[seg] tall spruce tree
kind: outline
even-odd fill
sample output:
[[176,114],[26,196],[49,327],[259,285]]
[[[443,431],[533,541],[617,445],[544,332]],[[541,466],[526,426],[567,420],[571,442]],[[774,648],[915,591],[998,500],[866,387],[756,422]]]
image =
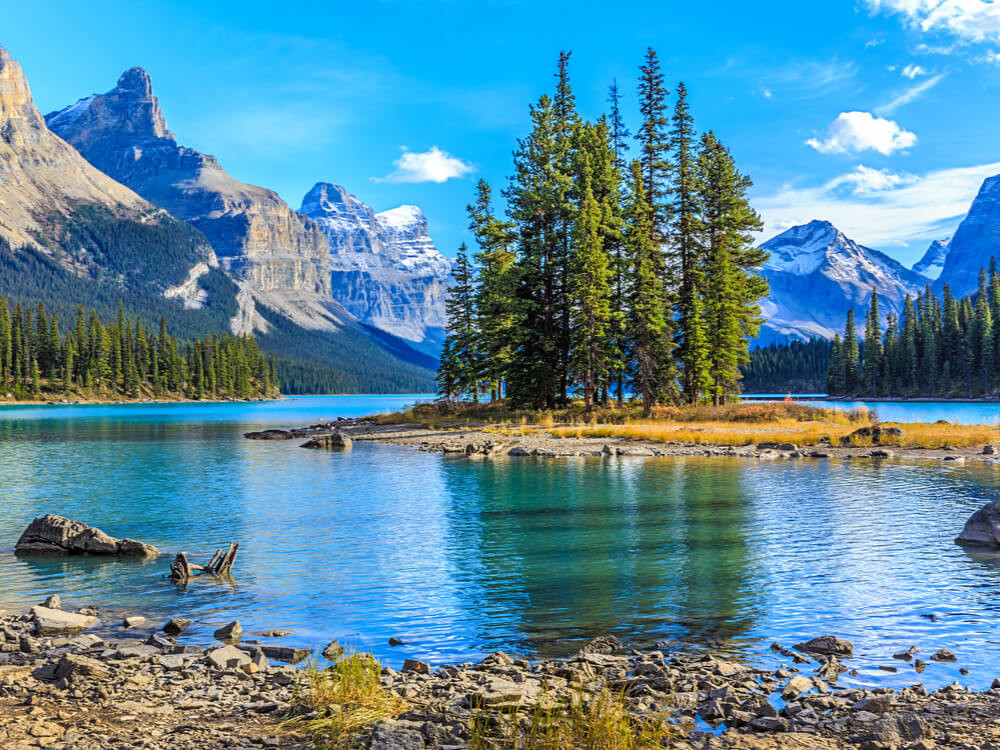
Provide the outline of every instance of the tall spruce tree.
[[[639,145],[646,197],[650,210],[650,234],[655,248],[659,249],[669,236],[670,206],[669,202],[670,148],[669,121],[667,117],[667,98],[670,93],[663,85],[664,79],[656,52],[649,46],[641,68],[638,90],[640,113],[642,117],[642,123],[636,135]],[[662,273],[662,269],[658,267],[658,272]]]
[[866,317],[866,323],[863,346],[863,365],[864,387],[868,395],[878,396],[883,364],[882,338],[877,290],[873,288],[870,303]]
[[664,303],[665,292],[659,272],[659,254],[654,244],[651,230],[653,211],[645,192],[645,181],[641,162],[637,160],[632,163],[625,240],[633,268],[628,328],[631,344],[630,371],[632,387],[641,399],[643,415],[648,417],[661,399],[675,397],[675,373],[671,328]]
[[477,349],[481,357],[480,376],[490,389],[492,400],[503,396],[506,373],[512,362],[521,322],[521,311],[517,303],[516,293],[518,280],[511,223],[502,221],[493,213],[491,188],[481,179],[477,185],[475,201],[467,207],[471,229],[480,250],[473,256],[479,272],[479,282],[476,289],[475,302],[479,340]]
[[575,250],[570,289],[572,316],[571,320],[573,352],[572,369],[583,391],[585,407],[589,410],[594,406],[600,385],[605,384],[609,367],[608,358],[611,339],[611,275],[602,232],[602,209],[594,195],[591,153],[584,151],[582,158],[581,174],[583,191],[575,223]]
[[757,273],[766,259],[766,253],[755,246],[754,235],[763,225],[759,215],[750,207],[746,194],[752,184],[749,178],[739,173],[729,151],[710,131],[702,136],[699,157],[699,203],[702,213],[700,228],[703,233],[702,245],[707,256],[704,299],[714,402],[719,403],[739,392],[740,366],[749,361],[749,342],[758,335],[762,320],[759,300],[768,294],[768,282]]
[[468,261],[467,248],[464,242],[457,252],[453,273],[453,281],[446,303],[446,311],[448,319],[445,350],[442,354],[442,365],[446,372],[446,385],[452,389],[447,395],[466,393],[472,396],[474,401],[478,400],[481,379],[479,361],[477,317],[475,306],[476,295],[474,286],[473,271]]

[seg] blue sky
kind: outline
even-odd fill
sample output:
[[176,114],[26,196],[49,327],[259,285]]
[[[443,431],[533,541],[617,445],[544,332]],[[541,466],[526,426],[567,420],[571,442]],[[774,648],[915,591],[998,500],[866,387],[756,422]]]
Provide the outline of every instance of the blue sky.
[[768,223],[764,236],[812,218],[830,219],[856,240],[912,264],[930,242],[953,231],[984,177],[1000,172],[1000,3],[977,0],[833,0],[825,2],[615,2],[454,2],[388,0],[358,3],[182,2],[175,0],[85,3],[54,0],[42,10],[22,2],[5,8],[0,41],[23,65],[43,113],[62,107],[85,95],[110,89],[124,69],[138,65],[148,69],[170,126],[181,143],[215,155],[238,179],[276,189],[294,208],[316,180],[338,182],[379,211],[409,202],[424,208],[439,249],[450,255],[468,236],[464,209],[480,176],[498,188],[506,182],[514,140],[526,132],[528,104],[550,88],[559,49],[572,50],[571,75],[582,115],[600,116],[612,77],[625,93],[629,125],[637,126],[634,91],[636,74],[647,44],[659,51],[667,82],[685,81],[699,128],[715,130],[755,182],[752,197]]

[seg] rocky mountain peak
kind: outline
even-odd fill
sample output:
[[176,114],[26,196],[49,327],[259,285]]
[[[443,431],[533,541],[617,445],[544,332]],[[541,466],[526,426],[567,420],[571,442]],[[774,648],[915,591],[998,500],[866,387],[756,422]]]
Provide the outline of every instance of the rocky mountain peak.
[[116,88],[122,91],[134,91],[141,97],[150,97],[153,95],[151,78],[146,70],[140,67],[134,67],[125,71],[118,80]]
[[877,289],[885,311],[899,312],[906,296],[920,293],[927,280],[885,254],[863,246],[846,236],[828,221],[813,221],[789,229],[760,246],[771,255],[761,273],[770,281],[770,295],[762,303],[762,309],[767,320],[760,341],[764,343],[777,339],[819,336],[830,338],[843,327],[844,316],[849,306],[860,308],[868,304],[873,288]]
[[971,206],[969,212],[960,225],[953,238],[935,288],[940,289],[947,284],[955,296],[963,296],[975,290],[978,284],[978,276],[980,268],[988,268],[991,258],[996,257],[1000,261],[1000,174],[985,180]]
[[38,125],[41,118],[34,106],[29,85],[19,63],[11,58],[7,50],[0,46],[0,125],[5,124],[14,119],[24,119],[29,121],[34,125]]
[[405,205],[377,214],[367,205],[338,185],[320,181],[304,197],[300,211],[315,221],[328,239],[332,289],[335,296],[358,318],[380,329],[419,345],[426,345],[424,350],[436,355],[441,342],[445,320],[444,304],[451,273],[451,262],[437,250],[430,235],[426,217],[417,206]]
[[350,193],[343,186],[327,182],[318,182],[304,197],[301,205],[300,212],[308,216],[324,216],[329,218],[354,216],[363,215],[369,218],[374,218],[374,212],[367,206]]

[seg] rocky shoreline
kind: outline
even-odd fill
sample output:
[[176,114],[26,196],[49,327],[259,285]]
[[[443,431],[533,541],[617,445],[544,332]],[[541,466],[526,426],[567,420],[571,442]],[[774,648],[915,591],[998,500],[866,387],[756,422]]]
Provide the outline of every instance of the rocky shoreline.
[[828,444],[808,446],[776,442],[765,442],[749,445],[724,445],[636,440],[618,437],[593,437],[555,436],[545,431],[522,435],[502,434],[485,425],[430,429],[420,424],[381,425],[370,419],[340,419],[303,428],[275,429],[244,433],[246,439],[274,441],[325,438],[339,435],[352,441],[366,441],[411,446],[420,450],[477,459],[520,458],[706,456],[749,458],[763,460],[845,458],[929,458],[950,461],[982,460],[993,461],[1000,457],[993,446],[920,448],[900,448],[880,446],[850,447]]
[[[510,740],[544,713],[559,717],[576,705],[583,712],[604,702],[618,706],[629,722],[659,722],[666,732],[658,746],[690,750],[793,750],[847,748],[882,750],[1000,747],[1000,679],[989,692],[973,692],[956,683],[928,693],[920,683],[904,689],[840,687],[837,680],[851,669],[852,643],[826,635],[789,647],[772,644],[777,668],[762,668],[708,652],[692,652],[664,642],[653,649],[635,649],[605,635],[565,660],[531,661],[497,651],[477,663],[436,666],[408,658],[400,670],[381,668],[381,688],[404,701],[401,714],[371,723],[351,746],[379,750],[421,750],[512,747]],[[102,616],[94,610],[64,612],[52,597],[26,614],[0,614],[0,746],[8,750],[47,748],[54,750],[103,750],[110,747],[159,749],[264,748],[313,749],[315,741],[297,734],[286,720],[312,721],[342,710],[339,706],[304,708],[302,672],[287,662],[303,660],[308,652],[240,638],[238,624],[216,631],[218,641],[206,646],[179,645],[175,638],[190,622],[176,618],[159,627],[137,617],[91,634]],[[927,665],[913,647],[892,657],[900,669],[913,669],[915,681]],[[954,655],[944,649],[926,658],[932,661],[954,661]],[[330,659],[341,658],[341,648],[334,642],[323,653]]]

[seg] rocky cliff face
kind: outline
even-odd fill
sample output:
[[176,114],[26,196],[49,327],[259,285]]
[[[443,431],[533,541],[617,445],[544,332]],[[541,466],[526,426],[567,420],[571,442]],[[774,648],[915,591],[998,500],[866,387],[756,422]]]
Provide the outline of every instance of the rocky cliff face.
[[[209,271],[219,265],[204,237],[91,165],[74,149],[50,131],[33,102],[29,86],[20,66],[0,47],[0,236],[12,249],[11,264],[0,281],[0,292],[22,297],[29,288],[33,294],[64,272],[120,290],[126,287],[165,296],[171,286],[180,283],[196,264]],[[49,278],[26,279],[23,270],[30,267]],[[196,281],[190,285],[191,294],[201,296]],[[147,243],[143,253],[136,251],[135,242]]]
[[168,128],[148,75],[142,68],[126,70],[111,92],[90,96],[46,117],[49,127],[78,150],[93,165],[153,203],[201,230],[208,238],[223,266],[255,291],[283,295],[298,292],[328,296],[330,290],[325,237],[313,223],[290,209],[274,191],[240,182],[227,174],[213,157],[178,144]]
[[20,65],[0,46],[0,234],[16,247],[39,240],[39,233],[46,229],[44,217],[70,214],[79,204],[100,204],[119,214],[153,213],[154,208],[133,192],[94,168],[73,149],[49,130],[33,102],[29,86]]
[[960,297],[975,291],[978,285],[978,275],[981,268],[988,268],[993,257],[1000,261],[1000,174],[988,179],[984,182],[967,215],[954,235],[940,276],[935,284],[935,289],[940,290],[946,284],[950,286],[953,294]]
[[758,344],[791,338],[806,339],[814,336],[830,338],[843,330],[847,309],[853,305],[858,313],[869,303],[873,287],[877,289],[883,313],[890,311],[899,312],[907,294],[914,296],[923,291],[928,279],[906,268],[889,256],[862,246],[846,237],[829,222],[815,221],[790,229],[761,245],[771,256],[761,273],[770,281],[771,293],[761,304],[765,322]]
[[426,351],[434,351],[440,346],[446,321],[445,303],[452,263],[436,249],[428,231],[427,219],[417,206],[403,206],[378,214],[340,186],[322,182],[316,184],[304,198],[300,211],[315,221],[328,239],[332,293],[353,315],[372,326],[419,345]]

